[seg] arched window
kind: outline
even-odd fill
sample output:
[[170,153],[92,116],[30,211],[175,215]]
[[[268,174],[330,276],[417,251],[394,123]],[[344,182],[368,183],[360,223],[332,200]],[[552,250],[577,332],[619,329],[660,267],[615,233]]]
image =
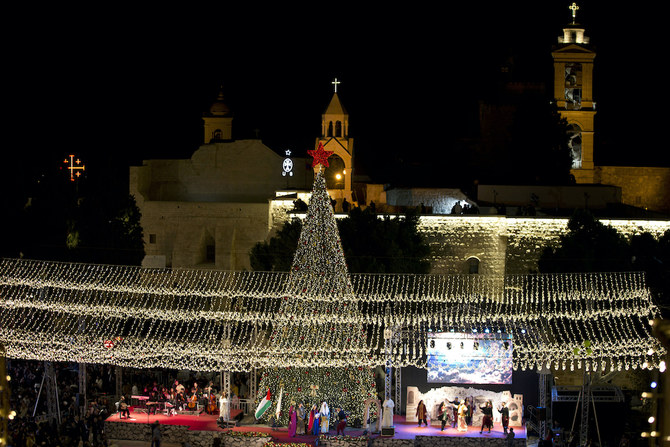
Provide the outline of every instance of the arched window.
[[582,138],[581,129],[577,124],[572,124],[568,131],[569,139],[568,144],[571,150],[572,164],[572,169],[580,169],[582,166]]
[[467,261],[468,267],[468,273],[471,274],[478,274],[479,272],[480,261],[478,258],[474,257],[470,257]]
[[327,135],[328,137],[332,137],[333,135],[333,125],[332,121],[330,122],[329,122]]
[[342,137],[342,123],[341,121],[337,121],[336,124],[335,136],[338,137]]

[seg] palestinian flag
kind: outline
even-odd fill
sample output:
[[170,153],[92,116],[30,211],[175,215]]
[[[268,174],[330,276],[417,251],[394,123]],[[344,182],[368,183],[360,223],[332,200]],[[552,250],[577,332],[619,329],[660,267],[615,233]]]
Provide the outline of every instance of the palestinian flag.
[[272,404],[271,397],[270,389],[268,389],[267,394],[260,402],[257,408],[255,413],[255,417],[256,419],[260,419],[266,411],[266,410],[270,408]]

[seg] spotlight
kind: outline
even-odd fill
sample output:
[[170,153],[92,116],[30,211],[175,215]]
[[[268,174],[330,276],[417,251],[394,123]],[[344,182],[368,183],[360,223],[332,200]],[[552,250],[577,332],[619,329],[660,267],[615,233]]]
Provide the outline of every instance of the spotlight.
[[452,346],[451,342],[447,342],[447,349],[450,350],[451,350]]
[[653,390],[654,389],[657,387],[657,383],[656,381],[652,381],[650,384],[650,386]]
[[464,342],[460,342],[460,345],[461,349],[464,349]]
[[510,342],[506,341],[504,343],[504,348],[505,350],[509,349],[509,343]]
[[435,342],[436,341],[432,340],[430,342],[430,348],[435,348]]
[[526,333],[526,330],[525,329],[521,329],[521,333],[524,334]]
[[479,342],[474,342],[473,347],[474,350],[478,350],[479,346]]

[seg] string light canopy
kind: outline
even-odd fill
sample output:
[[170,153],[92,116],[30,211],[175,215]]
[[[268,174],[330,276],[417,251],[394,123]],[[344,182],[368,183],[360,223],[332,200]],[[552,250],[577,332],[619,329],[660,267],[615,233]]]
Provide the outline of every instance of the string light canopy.
[[[614,370],[658,367],[666,351],[651,333],[649,322],[660,315],[647,287],[643,272],[515,275],[490,277],[480,275],[348,274],[323,174],[316,173],[313,193],[290,272],[241,272],[177,269],[148,269],[137,267],[6,259],[0,260],[0,342],[5,345],[9,358],[113,364],[126,367],[245,371],[254,368],[367,367],[386,364],[388,355],[393,365],[426,367],[426,351],[429,332],[488,333],[512,336],[514,368],[522,370],[549,367],[559,369]],[[384,339],[393,337],[392,350],[384,352]]]

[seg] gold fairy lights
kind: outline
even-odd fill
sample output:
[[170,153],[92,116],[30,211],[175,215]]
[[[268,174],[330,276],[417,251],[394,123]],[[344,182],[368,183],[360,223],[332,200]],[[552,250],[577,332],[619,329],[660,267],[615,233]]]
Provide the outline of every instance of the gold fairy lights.
[[[237,272],[177,269],[146,269],[135,267],[4,259],[0,263],[0,343],[4,343],[9,357],[44,360],[101,363],[140,368],[157,367],[212,371],[216,370],[247,371],[253,368],[376,366],[386,364],[388,354],[393,365],[425,367],[428,332],[452,331],[461,333],[494,332],[514,337],[514,368],[524,370],[544,367],[598,369],[658,368],[665,350],[650,333],[649,321],[660,315],[648,291],[643,273],[618,273],[515,275],[493,278],[481,275],[348,274],[334,216],[323,177],[319,171],[290,272]],[[390,353],[384,352],[384,333],[390,329],[398,333]]]
[[[328,366],[384,364],[383,330],[388,327],[403,328],[403,338],[392,354],[396,365],[424,366],[428,330],[466,332],[486,329],[514,335],[514,363],[517,370],[541,367],[605,369],[658,368],[665,350],[650,333],[648,321],[658,316],[642,273],[621,273],[522,275],[506,276],[502,282],[471,275],[347,275],[350,287],[344,283],[325,286],[321,277],[294,279],[290,273],[157,270],[132,267],[5,259],[0,262],[0,343],[4,343],[9,357],[59,361],[81,361],[139,367],[189,367],[211,371],[230,365],[233,370],[246,370],[252,366]],[[582,348],[586,339],[592,344],[589,352]],[[104,340],[115,340],[113,347],[104,347]]]

